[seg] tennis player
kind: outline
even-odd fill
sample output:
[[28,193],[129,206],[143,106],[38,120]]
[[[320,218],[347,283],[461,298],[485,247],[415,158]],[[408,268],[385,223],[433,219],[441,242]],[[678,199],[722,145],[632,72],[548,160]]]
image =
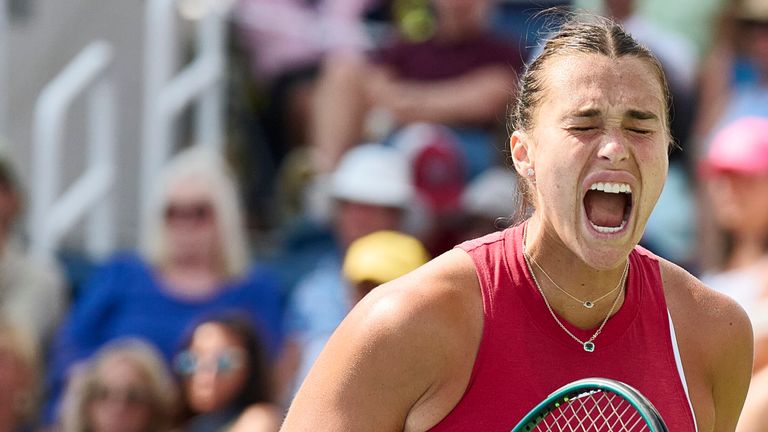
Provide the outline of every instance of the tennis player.
[[348,316],[330,340],[294,400],[282,431],[507,431],[550,392],[573,380],[593,376],[619,380],[636,388],[656,406],[671,432],[734,431],[746,393],[752,362],[752,332],[746,315],[732,300],[712,291],[679,267],[637,246],[666,178],[670,142],[667,82],[657,59],[610,20],[584,24],[574,19],[555,34],[523,75],[512,120],[511,156],[533,210],[529,219],[512,228],[463,244],[407,275],[373,290]]

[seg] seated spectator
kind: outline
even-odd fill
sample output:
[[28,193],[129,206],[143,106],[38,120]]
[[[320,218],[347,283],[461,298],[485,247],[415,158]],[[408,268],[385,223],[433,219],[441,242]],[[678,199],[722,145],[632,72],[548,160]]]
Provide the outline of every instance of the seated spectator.
[[368,132],[368,138],[378,139],[389,131],[390,126],[399,126],[414,122],[437,123],[468,130],[461,144],[470,165],[470,174],[475,174],[493,162],[498,155],[487,136],[477,135],[477,130],[492,130],[499,125],[516,84],[516,73],[522,69],[522,57],[516,46],[489,33],[489,18],[494,2],[490,0],[463,1],[451,0],[430,0],[437,20],[433,37],[421,42],[396,40],[374,54],[372,61],[350,53],[329,56],[323,67],[322,75],[317,87],[310,132],[311,158],[318,173],[327,173],[334,169],[344,151],[361,141]]
[[159,352],[150,345],[138,339],[120,339],[105,345],[91,358],[79,365],[66,390],[61,424],[63,432],[162,432],[171,430],[178,406],[178,393],[174,382]]
[[355,240],[349,247],[345,255],[343,265],[343,275],[354,288],[347,294],[352,300],[351,304],[355,304],[376,287],[399,277],[415,269],[429,261],[430,257],[423,244],[417,238],[395,231],[378,231]]
[[309,273],[300,279],[290,296],[286,312],[286,343],[278,365],[278,390],[281,397],[290,397],[324,344],[324,337],[330,335],[349,310],[352,304],[347,295],[349,288],[341,273],[344,254],[348,246],[354,241],[363,236],[379,230],[404,230],[406,226],[406,208],[413,202],[414,192],[408,162],[405,155],[398,149],[377,144],[364,144],[353,148],[345,154],[337,169],[330,177],[330,196],[334,199],[332,212],[332,226],[336,244],[316,259],[316,263]]
[[247,423],[247,430],[258,432],[276,431],[279,427],[280,417],[279,411],[272,403],[271,371],[263,345],[250,322],[246,318],[233,314],[227,315],[221,314],[202,321],[193,327],[190,338],[182,345],[182,350],[175,356],[174,367],[181,377],[183,399],[188,418],[183,429],[188,432],[229,430],[239,424]]
[[413,213],[418,213],[422,223],[417,234],[425,243],[432,256],[438,256],[462,241],[461,234],[461,197],[467,182],[469,169],[467,161],[459,143],[460,138],[447,127],[429,123],[412,123],[400,129],[389,138],[388,142],[406,155],[409,163],[415,194],[413,208]]
[[[724,252],[719,265],[700,278],[708,285],[731,296],[741,304],[751,318],[755,337],[754,378],[745,405],[741,421],[742,431],[765,431],[765,423],[762,419],[768,407],[768,383],[767,379],[768,365],[768,119],[758,118],[745,118],[736,121],[722,129],[715,137],[703,165],[705,175],[703,179],[710,197],[708,210],[713,211],[716,224],[724,238],[721,248]],[[749,428],[744,425],[760,425],[764,428]]]
[[376,0],[236,0],[237,21],[241,42],[247,54],[250,65],[251,79],[266,92],[265,108],[260,119],[273,157],[277,163],[291,147],[306,144],[306,125],[319,64],[327,53],[332,52],[366,49],[371,43],[362,22],[364,14]]
[[90,283],[63,325],[53,346],[52,379],[49,384],[53,391],[66,380],[69,368],[72,364],[89,356],[105,343],[121,337],[134,336],[143,338],[158,348],[169,362],[172,358],[178,341],[193,319],[205,313],[233,308],[243,308],[255,323],[269,353],[277,352],[280,336],[281,307],[278,289],[271,273],[261,266],[250,266],[237,192],[224,163],[216,154],[197,147],[182,152],[168,164],[155,190],[142,227],[141,250],[137,253],[120,254],[95,271]]
[[14,323],[1,319],[0,324],[0,431],[17,432],[31,430],[38,403],[39,389],[37,377],[39,376],[39,361],[33,341],[25,337],[24,333],[18,330]]
[[8,320],[35,345],[35,350],[41,351],[48,341],[66,303],[65,287],[63,277],[58,267],[52,262],[43,262],[29,256],[23,246],[16,228],[23,205],[22,192],[9,159],[0,151],[0,313]]
[[704,62],[699,92],[699,110],[695,123],[695,133],[704,155],[712,137],[721,128],[737,119],[747,116],[768,117],[768,47],[768,4],[763,0],[728,0],[725,4],[715,42]]

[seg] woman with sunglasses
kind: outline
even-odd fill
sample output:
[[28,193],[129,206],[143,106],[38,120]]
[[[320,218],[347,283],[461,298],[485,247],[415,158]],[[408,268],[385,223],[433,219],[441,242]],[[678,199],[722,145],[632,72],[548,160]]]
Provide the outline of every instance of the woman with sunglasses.
[[248,424],[247,430],[254,432],[269,432],[278,430],[280,418],[279,410],[272,403],[270,371],[262,343],[248,317],[232,313],[226,313],[206,318],[194,326],[190,336],[174,359],[174,369],[180,378],[186,419],[183,429],[188,432],[197,432],[229,430],[241,424]]
[[140,336],[158,348],[169,362],[185,329],[201,314],[232,308],[243,308],[254,322],[270,353],[276,352],[279,341],[280,311],[278,291],[275,280],[266,268],[250,265],[237,190],[224,162],[217,154],[198,146],[184,151],[171,160],[161,175],[145,213],[139,252],[118,255],[96,271],[61,328],[52,350],[53,391],[66,380],[66,371],[73,362],[87,357],[106,342],[124,336]]

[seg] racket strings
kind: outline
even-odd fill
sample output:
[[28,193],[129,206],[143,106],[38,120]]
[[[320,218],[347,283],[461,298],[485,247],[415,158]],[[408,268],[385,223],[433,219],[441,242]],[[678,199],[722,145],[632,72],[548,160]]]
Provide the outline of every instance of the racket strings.
[[632,405],[623,398],[611,392],[601,391],[591,391],[568,400],[549,412],[544,418],[532,431],[583,432],[641,432],[650,430],[640,414]]

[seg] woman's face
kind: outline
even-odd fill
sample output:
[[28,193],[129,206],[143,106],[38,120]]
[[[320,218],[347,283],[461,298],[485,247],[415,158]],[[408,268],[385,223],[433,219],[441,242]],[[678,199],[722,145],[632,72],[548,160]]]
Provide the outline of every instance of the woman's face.
[[724,229],[741,237],[768,238],[768,184],[768,174],[757,175],[743,174],[732,172],[721,172],[712,176],[707,182],[707,189],[717,223]]
[[[552,57],[544,67],[544,87],[541,100],[533,114],[533,127],[529,134],[515,132],[512,139],[513,154],[521,174],[526,175],[528,165],[535,171],[534,197],[537,215],[546,236],[555,239],[583,261],[594,268],[611,269],[620,265],[642,236],[647,220],[661,192],[667,174],[669,138],[666,125],[664,98],[660,82],[648,62],[629,56],[614,59],[598,54],[575,54]],[[526,158],[529,165],[517,163]]]
[[164,210],[164,220],[169,252],[171,260],[183,259],[190,255],[204,255],[209,257],[219,253],[219,237],[217,227],[215,209],[212,201],[210,188],[199,179],[189,178],[172,185],[169,191]]
[[240,340],[225,327],[217,323],[204,323],[195,330],[189,348],[177,358],[177,365],[186,374],[184,386],[188,404],[196,412],[201,413],[215,411],[226,407],[236,399],[245,385],[249,375],[247,354]]
[[149,430],[153,420],[153,414],[151,394],[146,382],[146,376],[135,366],[131,360],[123,358],[108,358],[97,371],[95,383],[90,390],[87,408],[88,423],[92,432],[143,432]]

